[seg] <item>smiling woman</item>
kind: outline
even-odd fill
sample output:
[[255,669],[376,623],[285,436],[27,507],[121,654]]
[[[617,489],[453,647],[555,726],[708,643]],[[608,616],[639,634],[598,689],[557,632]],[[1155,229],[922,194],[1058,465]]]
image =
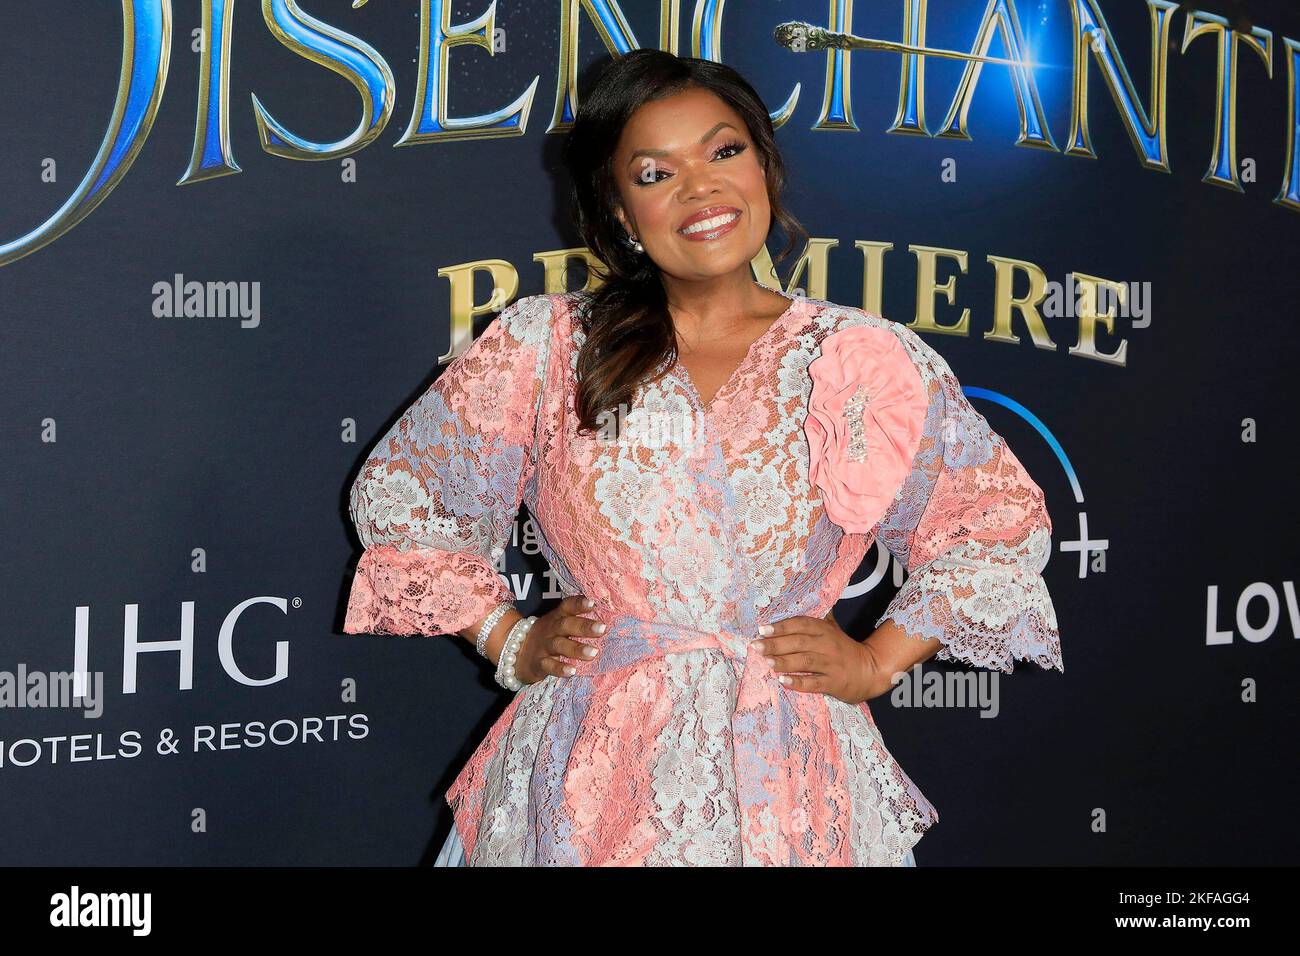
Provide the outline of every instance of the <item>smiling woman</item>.
[[[722,64],[640,49],[612,61],[584,100],[565,149],[581,237],[604,264],[596,290],[529,296],[508,306],[377,444],[351,490],[351,512],[363,545],[344,628],[347,633],[458,635],[472,642],[515,696],[446,793],[456,823],[437,860],[440,865],[914,866],[912,847],[939,816],[886,747],[866,702],[890,689],[893,675],[936,654],[1005,670],[1018,658],[1060,667],[1055,618],[1040,574],[1051,539],[1042,493],[963,395],[945,361],[908,328],[861,310],[761,286],[750,265],[778,223],[793,246],[801,229],[779,204],[784,171],[766,108],[746,80]],[[830,613],[877,533],[910,572],[905,587],[865,641],[844,633]],[[523,617],[496,569],[522,501],[539,524],[541,548],[565,598],[545,615]],[[690,421],[690,428],[640,428],[661,421]],[[610,415],[637,428],[605,428]]]
[[[734,272],[735,259],[755,243],[765,243],[771,221],[763,159],[750,146],[740,115],[708,89],[688,88],[671,97],[645,104],[624,127],[614,164],[629,170],[631,188],[620,182],[618,218],[634,243],[655,261],[679,267],[668,275],[679,281],[712,276],[719,267]],[[694,129],[722,115],[693,143],[679,148],[631,147],[634,143],[672,141],[678,131]],[[675,245],[680,240],[699,245],[698,249]]]
[[580,380],[576,400],[583,427],[593,427],[600,412],[629,403],[634,385],[676,364],[686,368],[701,395],[711,395],[732,379],[753,344],[789,309],[789,302],[754,281],[750,263],[778,225],[787,239],[781,260],[806,241],[806,233],[780,202],[786,174],[766,107],[743,78],[722,64],[646,50],[618,58],[584,97],[579,117],[566,144],[566,158],[573,183],[578,228],[604,267],[596,270],[602,279],[583,327],[589,338],[578,359]]

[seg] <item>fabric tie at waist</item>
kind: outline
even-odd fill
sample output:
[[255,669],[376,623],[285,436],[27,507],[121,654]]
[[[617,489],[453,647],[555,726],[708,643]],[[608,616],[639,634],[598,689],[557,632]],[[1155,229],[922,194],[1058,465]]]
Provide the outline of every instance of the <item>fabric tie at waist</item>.
[[750,646],[758,634],[727,629],[703,630],[669,622],[649,621],[622,613],[606,621],[609,626],[602,636],[573,638],[600,648],[596,660],[566,658],[575,667],[576,675],[557,679],[568,682],[586,675],[603,682],[610,675],[647,660],[696,649],[719,649],[729,658],[738,680],[736,706],[732,718],[732,754],[745,865],[796,865],[787,828],[798,801],[797,778],[787,767],[791,727],[797,709],[803,715],[814,705],[811,700],[796,705],[792,694],[786,692],[765,656]]
[[748,644],[759,635],[725,629],[705,630],[669,622],[644,620],[628,614],[619,614],[606,621],[608,628],[603,635],[576,637],[572,639],[598,647],[597,659],[568,659],[575,667],[578,674],[608,674],[649,659],[696,649],[717,649],[727,655],[738,668],[744,666],[749,657]]

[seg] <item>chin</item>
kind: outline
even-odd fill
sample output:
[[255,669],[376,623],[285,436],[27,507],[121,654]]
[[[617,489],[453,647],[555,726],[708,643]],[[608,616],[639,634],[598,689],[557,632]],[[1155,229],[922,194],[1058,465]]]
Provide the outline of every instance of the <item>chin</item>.
[[[688,249],[684,264],[698,275],[711,277],[726,275],[747,264],[761,251],[763,243],[756,241],[746,243],[738,242],[730,243],[726,249],[700,250]],[[746,255],[746,249],[752,250]]]

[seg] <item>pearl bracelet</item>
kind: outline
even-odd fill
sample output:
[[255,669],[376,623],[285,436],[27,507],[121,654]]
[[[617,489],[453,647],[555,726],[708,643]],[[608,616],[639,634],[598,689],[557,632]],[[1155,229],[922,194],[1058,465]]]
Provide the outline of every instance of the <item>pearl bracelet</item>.
[[530,616],[519,619],[512,627],[503,645],[496,673],[496,682],[506,689],[517,691],[524,686],[515,675],[514,666],[516,661],[518,650],[530,628],[537,620],[537,616]]
[[476,637],[476,649],[480,655],[486,657],[486,642],[492,630],[506,612],[514,606],[512,603],[502,603],[490,613],[481,626]]

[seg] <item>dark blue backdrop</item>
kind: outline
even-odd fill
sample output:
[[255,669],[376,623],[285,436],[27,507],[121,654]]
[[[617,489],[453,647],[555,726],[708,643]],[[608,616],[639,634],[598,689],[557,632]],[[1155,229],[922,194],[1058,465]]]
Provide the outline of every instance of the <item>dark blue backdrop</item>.
[[[541,77],[524,134],[395,147],[415,106],[420,5],[315,0],[310,13],[379,50],[396,77],[393,121],[355,160],[355,182],[339,160],[296,162],[261,150],[250,94],[300,137],[334,141],[357,125],[361,103],[351,84],[278,43],[252,1],[232,11],[229,138],[241,173],[178,187],[194,142],[200,56],[191,47],[201,4],[176,4],[165,95],[139,158],[94,212],[59,239],[0,267],[4,620],[0,673],[71,671],[82,619],[90,670],[103,673],[103,716],[62,708],[0,707],[0,863],[405,864],[430,861],[451,823],[441,795],[505,702],[482,661],[460,640],[342,636],[342,611],[358,547],[346,515],[346,492],[367,451],[435,375],[449,346],[453,283],[439,271],[495,259],[518,271],[518,296],[547,291],[537,255],[575,247],[557,155],[565,131],[547,132],[556,97],[563,3],[500,1],[501,49],[455,48],[447,80],[451,116],[496,111]],[[1043,424],[975,392],[976,403],[1045,490],[1056,531],[1047,576],[1062,630],[1064,676],[1023,666],[1001,682],[1001,714],[873,707],[890,748],[942,815],[916,849],[918,864],[1294,862],[1297,704],[1296,516],[1291,463],[1299,215],[1276,201],[1288,154],[1288,37],[1300,37],[1300,12],[1289,2],[1201,3],[1200,9],[1273,31],[1272,77],[1251,49],[1238,48],[1237,157],[1256,166],[1243,194],[1202,182],[1215,136],[1215,42],[1202,36],[1180,53],[1187,10],[1171,14],[1167,104],[1169,173],[1143,168],[1093,60],[1088,106],[1094,159],[1069,155],[1072,0],[1019,0],[1018,17],[1041,65],[1035,76],[1057,152],[1014,146],[1020,125],[1005,66],[985,66],[970,109],[971,141],[890,134],[899,95],[900,55],[862,51],[851,56],[852,129],[818,129],[828,57],[778,49],[770,31],[781,20],[827,21],[825,2],[745,0],[722,11],[720,56],[750,78],[774,112],[801,83],[799,100],[777,137],[793,173],[788,205],[817,240],[831,240],[825,284],[800,280],[815,296],[863,305],[863,242],[885,243],[882,314],[909,323],[927,294],[945,325],[971,310],[967,335],[925,333],[965,384],[1015,400]],[[11,0],[0,13],[0,244],[35,230],[71,195],[103,140],[121,69],[123,5],[72,0]],[[1076,356],[1078,319],[1044,319],[1055,349],[1035,347],[1017,316],[1018,345],[990,341],[996,291],[990,256],[1029,260],[1056,282],[1073,272],[1151,285],[1150,325],[1119,317],[1097,346],[1123,363]],[[154,285],[186,280],[257,283],[260,319],[156,317]],[[1143,103],[1148,103],[1150,15],[1143,0],[1098,0]],[[969,0],[930,0],[926,43],[969,51],[986,5]],[[140,654],[133,692],[124,692],[124,637],[135,614],[139,641],[176,641],[192,605],[193,682],[182,690],[178,652]],[[276,722],[299,737],[319,718],[322,740],[254,746],[243,730],[196,751],[193,727]],[[966,252],[966,273],[941,258],[939,282],[956,275],[954,303],[918,290],[915,244]],[[929,130],[939,130],[964,66],[930,58],[925,85]],[[276,676],[277,641],[288,654],[283,677],[260,686],[235,681],[221,662],[221,623],[242,601],[261,597],[234,626],[229,653],[252,681]],[[857,8],[852,28],[858,36],[901,39],[904,2]],[[892,591],[890,581],[835,608],[845,630],[864,635]],[[627,1],[620,7],[641,46],[658,44],[660,3]],[[582,69],[611,54],[583,11],[576,56]],[[678,52],[691,54],[693,3],[682,4]],[[509,570],[541,572],[539,559],[511,548]],[[484,4],[455,2],[453,24],[478,17]],[[540,572],[522,599],[529,610],[543,599]],[[494,291],[484,272],[472,287],[479,304]],[[1082,577],[1076,544],[1086,535],[1092,554]],[[181,738],[177,754],[158,752],[167,730]]]

